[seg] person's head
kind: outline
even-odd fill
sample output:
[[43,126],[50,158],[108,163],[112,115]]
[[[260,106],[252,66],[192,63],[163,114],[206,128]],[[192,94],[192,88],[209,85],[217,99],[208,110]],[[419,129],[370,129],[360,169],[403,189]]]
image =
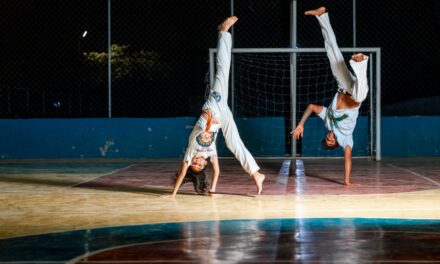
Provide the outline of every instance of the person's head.
[[208,163],[207,159],[206,159],[202,157],[198,156],[199,157],[193,157],[191,161],[190,167],[190,171],[191,170],[196,173],[199,173],[204,170],[206,166]]
[[328,131],[328,132],[325,138],[323,139],[322,144],[324,148],[329,149],[334,149],[338,147],[339,145],[333,132],[334,131]]
[[[192,162],[189,168],[186,173],[184,178],[181,184],[185,184],[189,182],[192,182],[194,186],[194,189],[198,194],[203,195],[208,191],[209,187],[209,183],[208,181],[204,170],[207,164],[207,160],[201,157],[197,157],[192,159]],[[174,185],[176,181],[179,174],[179,172],[176,172],[176,176],[174,178]]]

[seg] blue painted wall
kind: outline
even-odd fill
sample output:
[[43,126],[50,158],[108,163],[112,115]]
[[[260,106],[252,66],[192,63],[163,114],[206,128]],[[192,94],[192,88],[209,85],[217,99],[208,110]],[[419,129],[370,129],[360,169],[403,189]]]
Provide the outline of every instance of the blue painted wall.
[[440,156],[440,116],[415,116],[413,117],[386,117],[382,118],[382,148],[383,156],[401,157],[409,157]]
[[[188,143],[188,137],[195,123],[196,118],[120,118],[108,119],[104,118],[80,119],[22,119],[0,120],[0,158],[4,159],[41,158],[158,158],[183,157]],[[274,118],[259,118],[245,119],[236,118],[236,122],[243,140],[255,157],[262,154],[274,156],[284,156],[284,118]],[[225,146],[223,136],[219,134],[218,145],[218,155],[223,156],[232,156]],[[263,141],[259,144],[250,144],[257,141],[266,133],[277,136],[275,142]],[[262,129],[266,129],[258,135],[254,132]]]
[[[160,158],[183,157],[189,135],[195,123],[196,118],[145,118],[83,119],[20,119],[0,120],[0,155],[1,159],[49,158]],[[429,117],[382,117],[382,157],[440,156],[440,116]],[[283,156],[285,151],[285,141],[284,118],[275,118],[261,119],[256,118],[244,119],[236,118],[236,122],[244,143],[255,156]],[[361,131],[366,129],[367,124],[365,120],[359,119],[355,134],[355,145],[361,149],[366,143]],[[218,141],[219,156],[232,156],[224,144],[224,140],[221,135]],[[310,126],[314,122],[321,121],[317,119],[310,119]],[[305,150],[307,154],[314,155]]]
[[0,158],[95,158],[102,157],[115,158],[168,157],[179,157],[184,150],[187,138],[192,129],[195,119],[191,118],[149,119],[127,119],[123,118],[109,119],[54,119],[0,120]]

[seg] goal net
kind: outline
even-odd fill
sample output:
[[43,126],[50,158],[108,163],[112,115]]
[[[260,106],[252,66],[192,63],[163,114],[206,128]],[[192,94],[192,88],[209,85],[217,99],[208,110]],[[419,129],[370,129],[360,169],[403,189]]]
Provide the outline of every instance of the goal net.
[[[334,157],[343,156],[342,148],[331,150],[323,149],[321,142],[327,132],[323,121],[315,115],[310,116],[305,125],[303,138],[296,140],[291,137],[290,132],[300,120],[308,104],[312,103],[328,107],[333,99],[337,91],[337,83],[332,74],[328,60],[324,49],[308,48],[296,49],[233,49],[231,72],[229,104],[233,113],[242,139],[249,151],[256,157]],[[342,52],[350,69],[348,62],[353,53],[362,52],[370,57],[368,73],[369,85],[369,96],[362,104],[353,137],[354,142],[353,151],[353,157],[372,157],[380,160],[380,48],[342,48]],[[215,49],[210,49],[210,68],[211,84],[215,71]],[[226,148],[222,140],[218,140],[219,156],[231,156],[230,152]]]

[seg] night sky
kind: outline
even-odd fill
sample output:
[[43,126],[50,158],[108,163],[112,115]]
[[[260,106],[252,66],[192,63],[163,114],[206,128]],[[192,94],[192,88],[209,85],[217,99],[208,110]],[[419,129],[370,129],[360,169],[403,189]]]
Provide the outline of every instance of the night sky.
[[[1,56],[0,98],[2,105],[0,112],[2,117],[64,116],[68,117],[105,116],[107,104],[106,86],[100,87],[89,81],[90,74],[82,63],[81,53],[94,51],[107,52],[107,0],[81,1],[27,0],[5,0],[0,3]],[[208,69],[208,49],[216,46],[216,25],[231,12],[230,1],[171,1],[118,1],[112,0],[112,44],[129,45],[131,50],[136,51],[143,49],[157,53],[164,67],[166,77],[131,81],[114,85],[115,114],[122,116],[186,116],[195,114],[194,105],[202,104],[205,85],[205,76]],[[440,115],[440,109],[429,107],[416,109],[411,106],[417,98],[422,105],[438,104],[440,96],[440,1],[430,0],[414,1],[405,5],[397,5],[379,0],[369,1],[357,0],[357,47],[382,47],[382,103],[385,115]],[[234,46],[238,48],[257,47],[289,47],[289,33],[290,1],[282,0],[269,1],[249,0],[235,2],[233,13],[241,18],[235,29]],[[323,47],[318,25],[302,16],[302,12],[325,4],[328,8],[340,47],[351,47],[353,42],[352,29],[352,0],[332,2],[313,1],[298,1],[298,42],[301,47]],[[59,99],[70,103],[68,108],[57,112],[45,105]],[[83,39],[81,35],[85,29],[89,34]],[[26,96],[34,99],[24,103]],[[168,111],[156,111],[165,107]]]

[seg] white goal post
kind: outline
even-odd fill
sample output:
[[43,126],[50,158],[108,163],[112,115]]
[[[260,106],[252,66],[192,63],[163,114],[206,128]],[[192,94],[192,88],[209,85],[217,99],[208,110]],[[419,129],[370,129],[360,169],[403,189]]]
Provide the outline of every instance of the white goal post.
[[[286,132],[294,128],[301,117],[301,112],[307,104],[325,97],[321,103],[325,105],[335,92],[331,87],[335,87],[335,82],[328,65],[324,64],[328,62],[325,48],[233,48],[232,53],[232,66],[230,82],[230,105],[236,119],[244,118],[246,120],[258,118],[258,123],[254,120],[253,124],[257,124],[253,132],[259,132],[265,130],[271,130],[275,126],[281,125],[283,121],[268,124],[268,118],[279,117],[286,120],[284,127],[284,144],[289,145],[284,152],[280,150],[275,151],[270,148],[282,140],[279,135],[283,129],[273,130],[273,135],[262,135],[257,137],[262,142],[254,143],[259,146],[252,146],[252,139],[246,142],[246,131],[244,139],[246,145],[256,157],[326,157],[330,155],[318,149],[320,140],[318,134],[308,138],[304,137],[303,142],[298,145],[295,139],[288,139]],[[354,152],[352,156],[370,157],[376,160],[381,160],[381,49],[377,47],[369,47],[367,48],[340,48],[341,52],[349,59],[350,54],[361,52],[370,56],[368,74],[370,91],[367,103],[363,103],[364,111],[359,115],[358,124],[364,131],[358,134],[367,133],[359,137],[368,137],[368,142],[360,146],[358,154]],[[210,73],[210,85],[214,82],[216,49],[209,49]],[[316,126],[308,127],[308,131],[321,130],[325,125]],[[239,110],[241,104],[250,109],[248,113]],[[355,129],[354,139],[355,149],[357,142]],[[240,133],[243,139],[241,126],[237,123]],[[261,105],[255,110],[255,104]],[[307,121],[313,124],[318,122]],[[244,123],[242,127],[248,127]],[[362,127],[361,123],[366,123]],[[275,93],[272,97],[271,93]]]

